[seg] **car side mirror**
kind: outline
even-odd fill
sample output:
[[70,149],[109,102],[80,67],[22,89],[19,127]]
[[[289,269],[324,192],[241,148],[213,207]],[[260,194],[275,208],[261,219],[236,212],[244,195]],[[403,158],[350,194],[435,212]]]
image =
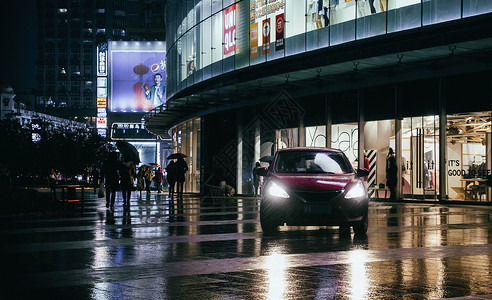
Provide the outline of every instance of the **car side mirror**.
[[266,167],[261,167],[263,168],[258,168],[257,170],[257,174],[261,176],[268,176],[268,168]]
[[369,175],[369,170],[368,170],[364,168],[361,168],[357,169],[357,177],[364,177]]

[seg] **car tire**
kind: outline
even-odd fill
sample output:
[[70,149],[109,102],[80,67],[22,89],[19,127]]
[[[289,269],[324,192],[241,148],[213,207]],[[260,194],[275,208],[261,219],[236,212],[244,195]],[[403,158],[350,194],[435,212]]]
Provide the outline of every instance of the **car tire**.
[[270,235],[274,234],[278,232],[278,227],[280,222],[273,217],[273,213],[270,210],[262,208],[260,210],[260,222],[262,230],[264,234]]
[[341,238],[345,238],[350,237],[350,225],[348,224],[343,224],[339,226],[339,235]]
[[355,234],[358,235],[363,235],[367,233],[368,225],[368,220],[367,216],[365,216],[362,221],[360,221],[352,225]]

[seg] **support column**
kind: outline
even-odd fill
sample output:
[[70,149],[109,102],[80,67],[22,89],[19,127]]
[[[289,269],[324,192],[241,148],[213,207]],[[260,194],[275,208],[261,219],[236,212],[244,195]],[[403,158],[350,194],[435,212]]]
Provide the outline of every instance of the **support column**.
[[443,87],[444,81],[441,77],[439,80],[439,198],[437,198],[441,201],[448,199],[447,190],[447,139],[446,135],[447,123],[447,117],[445,88]]
[[365,120],[365,115],[364,106],[365,98],[363,93],[359,88],[358,93],[358,168],[364,168],[364,158],[365,140],[364,136]]
[[325,132],[326,134],[326,141],[325,145],[327,148],[331,148],[332,134],[332,96],[330,95],[325,95],[325,108],[326,124],[325,122],[326,128]]
[[242,125],[242,120],[240,111],[238,109],[237,114],[237,164],[236,193],[238,194],[242,194],[243,192],[243,175],[243,159],[242,161],[243,155],[243,146]]
[[396,195],[395,199],[399,200],[403,198],[402,183],[402,178],[403,176],[401,162],[402,164],[402,124],[401,126],[402,121],[402,117],[399,116],[398,107],[398,86],[399,85],[395,84],[394,92],[395,108],[395,150],[394,148],[395,153],[397,169],[397,178]]
[[306,137],[304,119],[304,115],[299,115],[299,119],[298,138],[298,146],[300,147],[304,147],[306,144]]
[[261,132],[260,121],[257,115],[255,116],[256,120],[255,125],[254,145],[254,159],[253,159],[255,163],[261,158]]

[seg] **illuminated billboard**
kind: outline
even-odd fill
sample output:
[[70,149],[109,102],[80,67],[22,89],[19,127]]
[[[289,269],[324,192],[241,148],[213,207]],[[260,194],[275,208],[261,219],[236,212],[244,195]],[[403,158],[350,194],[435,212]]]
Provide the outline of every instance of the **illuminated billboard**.
[[109,80],[110,84],[109,107],[111,112],[145,112],[165,103],[165,84],[166,74],[165,61],[166,55],[164,42],[111,42],[109,46],[111,71]]

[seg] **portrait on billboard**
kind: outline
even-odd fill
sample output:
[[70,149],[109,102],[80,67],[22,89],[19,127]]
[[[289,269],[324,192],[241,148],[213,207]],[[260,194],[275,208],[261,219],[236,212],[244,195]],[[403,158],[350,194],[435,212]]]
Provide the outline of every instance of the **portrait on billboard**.
[[165,52],[133,51],[111,51],[111,94],[110,99],[112,112],[145,112],[165,103],[165,78],[166,74],[165,63]]

